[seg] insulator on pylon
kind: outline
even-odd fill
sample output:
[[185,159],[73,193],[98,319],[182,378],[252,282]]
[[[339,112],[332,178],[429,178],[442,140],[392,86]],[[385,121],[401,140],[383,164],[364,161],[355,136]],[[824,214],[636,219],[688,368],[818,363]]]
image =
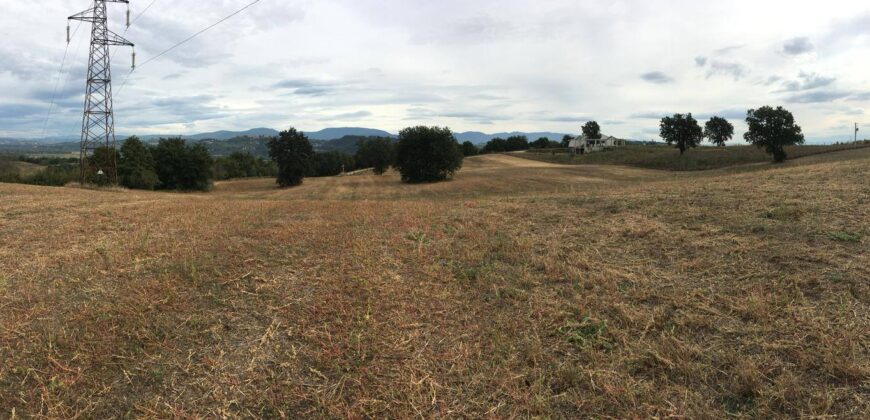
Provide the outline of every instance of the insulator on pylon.
[[71,41],[70,26],[70,25],[68,25],[66,29],[66,37],[68,45]]
[[135,50],[133,50],[132,55],[132,69],[135,69],[136,67],[136,55]]
[[126,13],[126,26],[129,28],[131,25],[131,14],[129,6],[129,2],[128,5],[128,7]]

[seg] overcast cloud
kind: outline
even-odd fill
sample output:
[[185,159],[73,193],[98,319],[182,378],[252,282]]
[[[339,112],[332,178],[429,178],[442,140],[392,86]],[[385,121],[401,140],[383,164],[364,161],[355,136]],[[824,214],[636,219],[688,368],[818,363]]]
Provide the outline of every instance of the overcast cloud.
[[[586,118],[597,118],[605,133],[640,140],[657,137],[657,117],[678,112],[703,116],[724,115],[733,119],[741,136],[744,110],[765,105],[783,105],[792,111],[810,139],[845,140],[852,122],[870,121],[870,3],[863,1],[797,1],[579,0],[263,0],[248,11],[136,71],[121,89],[130,67],[130,50],[115,51],[116,132],[142,134],[189,133],[264,127],[314,130],[334,126],[362,126],[395,131],[412,124],[447,125],[457,131],[536,131],[577,132]],[[41,137],[64,49],[66,17],[88,8],[89,0],[43,0],[36,6],[29,0],[0,0],[3,12],[0,22],[0,137]],[[139,64],[251,1],[247,0],[159,0],[124,35],[135,43]],[[80,129],[89,27],[73,24],[74,36],[45,135],[75,135]],[[122,34],[124,6],[110,3],[112,29]],[[131,0],[134,17],[151,0]]]

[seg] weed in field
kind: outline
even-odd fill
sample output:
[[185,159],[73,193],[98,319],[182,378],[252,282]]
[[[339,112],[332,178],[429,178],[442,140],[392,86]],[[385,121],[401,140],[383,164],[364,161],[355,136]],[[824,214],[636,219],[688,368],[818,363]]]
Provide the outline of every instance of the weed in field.
[[859,234],[840,231],[830,231],[826,233],[829,238],[836,241],[843,242],[860,242],[861,238]]
[[587,348],[596,346],[600,346],[608,350],[612,348],[612,344],[605,339],[604,335],[607,329],[607,324],[603,321],[595,321],[588,317],[584,317],[581,322],[573,321],[567,321],[564,326],[559,328],[559,332],[563,335],[566,341],[581,348]]

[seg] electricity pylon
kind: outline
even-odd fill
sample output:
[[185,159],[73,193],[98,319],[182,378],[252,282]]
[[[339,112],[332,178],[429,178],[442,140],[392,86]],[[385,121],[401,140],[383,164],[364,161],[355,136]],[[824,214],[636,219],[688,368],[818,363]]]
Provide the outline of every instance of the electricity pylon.
[[[117,184],[116,143],[114,129],[113,106],[110,61],[110,46],[125,46],[134,47],[134,44],[109,30],[106,3],[124,3],[129,5],[129,0],[95,0],[92,8],[67,18],[72,20],[92,23],[90,52],[81,138],[80,161],[80,179],[83,185],[89,180],[111,184]],[[129,27],[129,9],[127,15],[127,23]],[[99,156],[93,156],[100,150]]]

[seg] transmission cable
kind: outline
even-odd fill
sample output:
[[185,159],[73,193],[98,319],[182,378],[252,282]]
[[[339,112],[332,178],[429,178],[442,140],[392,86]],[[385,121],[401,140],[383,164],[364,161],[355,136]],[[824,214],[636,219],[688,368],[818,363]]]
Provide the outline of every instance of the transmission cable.
[[160,53],[147,60],[135,68],[130,70],[123,82],[116,93],[116,95],[120,94],[133,72],[137,69],[142,67],[182,45],[192,40],[202,34],[243,12],[261,1],[262,0],[256,0],[239,9],[207,27],[197,32]]
[[[65,49],[56,81],[47,113],[40,138],[44,137],[54,106],[58,89],[59,88],[69,51],[70,47],[70,43],[68,42]],[[70,38],[74,38],[83,23],[80,21]]]

